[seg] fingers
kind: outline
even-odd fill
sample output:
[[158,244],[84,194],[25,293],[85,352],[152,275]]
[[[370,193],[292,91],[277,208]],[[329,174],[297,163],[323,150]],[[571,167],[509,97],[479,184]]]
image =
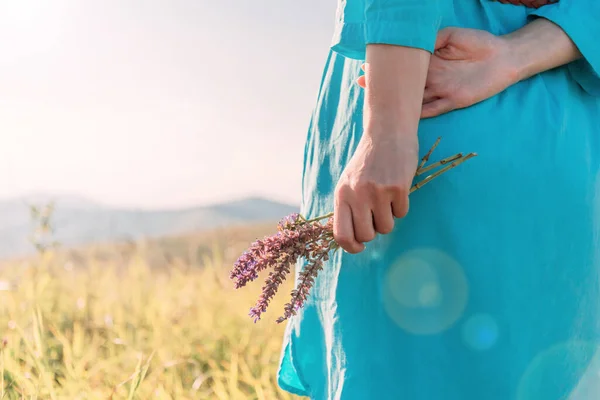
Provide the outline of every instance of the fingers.
[[355,240],[360,243],[364,243],[372,241],[376,235],[374,226],[372,210],[367,204],[357,202],[357,203],[351,205],[352,222],[353,222]]
[[438,97],[432,88],[430,88],[426,87],[424,92],[423,99],[423,104],[426,104],[434,101],[439,99],[439,95]]
[[360,76],[357,80],[357,84],[364,89],[366,86],[366,78],[363,74],[363,76]]
[[386,201],[382,201],[374,207],[373,214],[373,219],[375,227],[376,232],[383,234],[387,234],[393,231],[394,225],[394,218],[392,206],[390,202]]
[[[366,89],[366,77],[364,74],[357,79],[357,84],[364,89],[365,87]],[[367,67],[368,69],[368,64],[362,64],[361,66],[361,70],[366,73]]]
[[450,99],[446,98],[440,98],[440,99],[424,104],[422,108],[421,114],[421,118],[429,118],[433,117],[452,111],[454,108],[454,103]]
[[[337,188],[335,197],[334,220],[333,232],[335,241],[345,250],[349,253],[356,254],[366,249],[364,243],[370,242],[376,238],[377,233],[388,234],[393,230],[395,222],[393,216],[404,217],[408,211],[408,195],[406,191],[397,191],[394,199],[390,192],[385,193],[375,190],[356,196],[348,186],[341,185]],[[391,203],[395,199],[395,206]]]
[[392,203],[392,212],[394,217],[398,218],[402,218],[406,216],[408,212],[409,208],[409,200],[408,195],[399,195],[395,197]]
[[333,228],[335,241],[345,250],[350,253],[355,254],[361,252],[365,248],[364,244],[360,243],[356,240],[355,235],[352,214],[349,204],[342,200],[338,200],[336,195],[336,200],[334,208],[334,224]]

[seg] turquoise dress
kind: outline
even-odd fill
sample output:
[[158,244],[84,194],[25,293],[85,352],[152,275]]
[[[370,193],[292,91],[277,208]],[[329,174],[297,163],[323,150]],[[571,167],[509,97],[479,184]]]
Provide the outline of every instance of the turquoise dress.
[[535,10],[486,0],[344,0],[339,4],[337,26],[308,133],[305,151],[302,212],[310,218],[332,211],[335,185],[361,139],[363,92],[356,84],[367,43],[386,43],[432,50],[438,29],[448,26],[478,28],[500,35],[519,29],[533,18],[544,17],[562,26],[581,50],[585,59],[532,77],[477,105],[421,122],[418,132],[422,154],[441,136],[443,140],[433,154],[432,161],[462,152],[480,154],[411,195],[411,210],[406,218],[398,220],[394,231],[367,244],[367,249],[357,256],[338,251],[321,272],[305,308],[288,323],[278,378],[282,389],[318,400],[597,400],[600,396],[600,0],[567,0]]

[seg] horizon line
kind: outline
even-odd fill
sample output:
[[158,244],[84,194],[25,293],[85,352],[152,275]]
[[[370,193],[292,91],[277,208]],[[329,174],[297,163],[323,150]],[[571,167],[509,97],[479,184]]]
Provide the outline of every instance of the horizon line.
[[253,200],[261,200],[288,206],[293,207],[300,207],[300,201],[294,202],[263,194],[249,194],[237,196],[226,199],[184,204],[169,206],[149,206],[135,205],[124,203],[114,203],[98,201],[90,197],[73,193],[66,193],[30,192],[19,195],[11,196],[0,196],[0,203],[22,202],[25,206],[33,203],[28,203],[26,199],[38,197],[48,199],[48,203],[53,202],[60,204],[60,198],[68,200],[76,200],[88,206],[93,206],[101,208],[109,208],[123,210],[157,212],[181,211],[198,208],[206,208]]

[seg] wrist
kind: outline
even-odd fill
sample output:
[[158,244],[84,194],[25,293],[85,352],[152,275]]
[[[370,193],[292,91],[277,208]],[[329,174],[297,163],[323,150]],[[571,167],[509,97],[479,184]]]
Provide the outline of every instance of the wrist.
[[503,58],[506,63],[506,68],[507,69],[511,85],[535,75],[536,71],[535,57],[532,57],[532,53],[527,38],[513,34],[510,34],[499,37],[504,44]]
[[509,56],[516,69],[519,81],[526,79],[535,75],[569,63],[583,57],[575,44],[561,27],[550,21],[543,18],[539,18],[531,22],[523,28],[502,37],[509,49]]

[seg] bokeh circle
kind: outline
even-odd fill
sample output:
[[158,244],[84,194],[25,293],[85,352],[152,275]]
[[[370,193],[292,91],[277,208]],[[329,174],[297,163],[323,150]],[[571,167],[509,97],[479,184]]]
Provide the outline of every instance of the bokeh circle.
[[390,318],[400,327],[410,333],[420,335],[426,335],[439,333],[449,328],[460,318],[464,311],[468,297],[468,286],[466,277],[459,263],[445,252],[431,248],[421,248],[409,251],[400,256],[388,269],[385,276],[382,294],[385,309]]
[[575,341],[558,344],[538,354],[530,363],[520,381],[517,392],[516,400],[591,400],[600,398],[600,343],[596,343],[584,341]]
[[472,316],[466,321],[462,327],[462,336],[463,340],[468,347],[474,350],[481,351],[487,350],[493,347],[497,343],[499,336],[499,328],[497,322],[491,315],[485,314],[477,314]]

